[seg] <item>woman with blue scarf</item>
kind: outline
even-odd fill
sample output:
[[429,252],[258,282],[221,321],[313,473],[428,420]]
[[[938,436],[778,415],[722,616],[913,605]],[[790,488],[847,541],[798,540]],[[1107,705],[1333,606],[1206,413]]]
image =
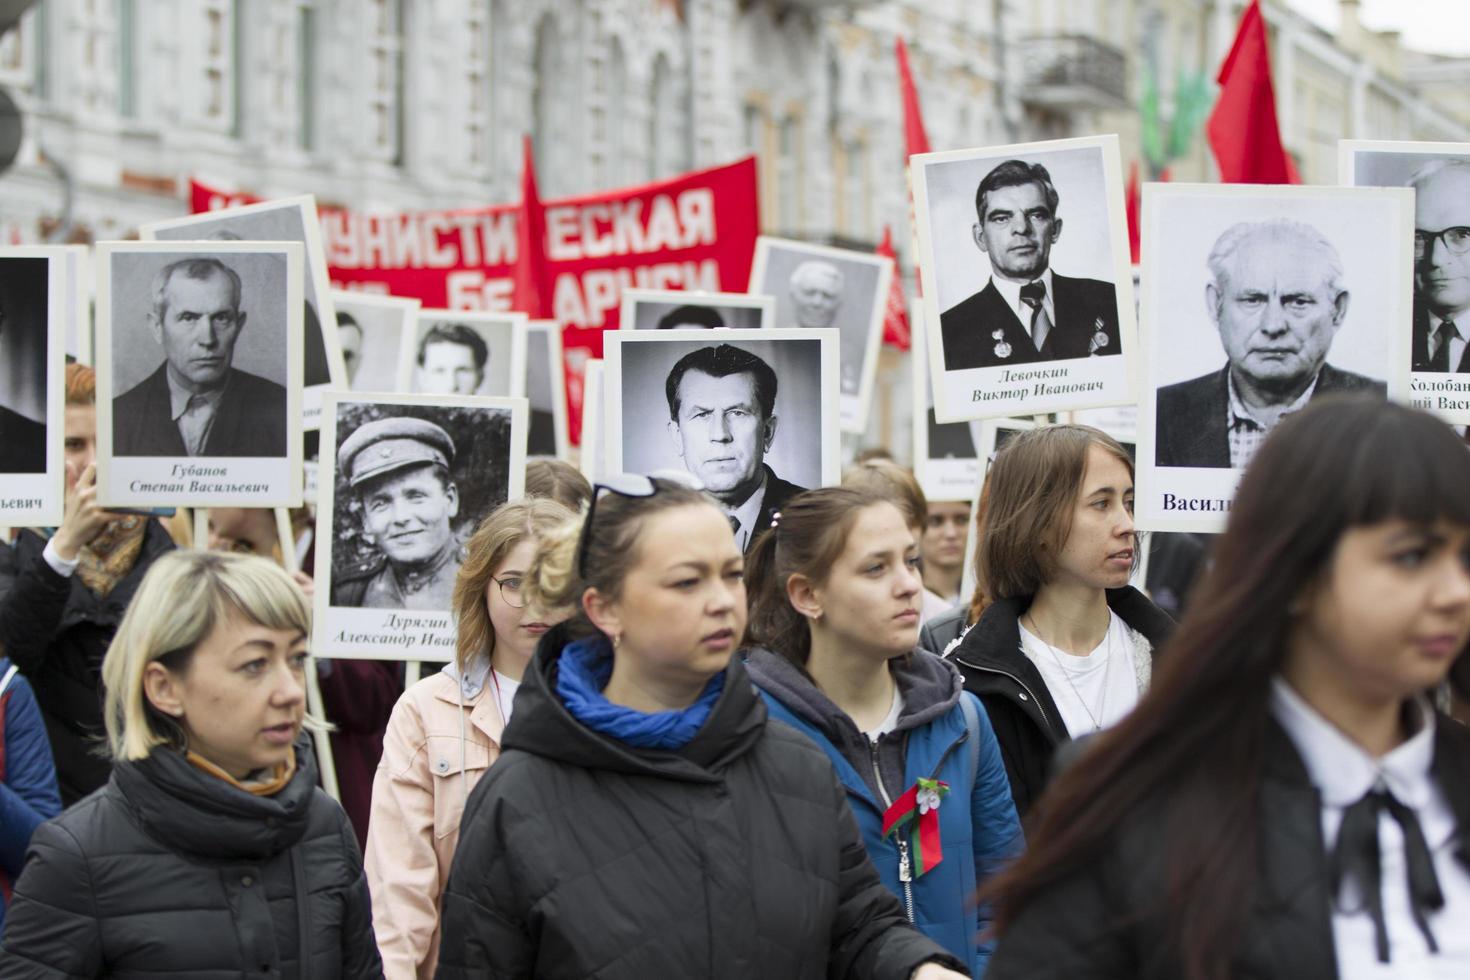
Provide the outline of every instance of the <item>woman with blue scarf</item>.
[[545,635],[523,680],[499,759],[471,794],[443,903],[439,977],[647,978],[670,976],[721,978],[838,976],[890,980],[940,980],[965,975],[966,965],[910,927],[899,904],[874,872],[832,766],[818,748],[785,726],[772,725],[737,656],[747,619],[742,558],[723,510],[700,491],[670,480],[623,475],[597,487],[587,516],[545,536],[527,577],[531,603],[542,607],[576,603],[580,614]]

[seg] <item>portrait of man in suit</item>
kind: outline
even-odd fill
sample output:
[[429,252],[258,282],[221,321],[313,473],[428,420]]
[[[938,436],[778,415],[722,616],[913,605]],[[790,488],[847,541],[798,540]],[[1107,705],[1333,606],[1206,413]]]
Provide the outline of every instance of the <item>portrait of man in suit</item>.
[[723,506],[732,520],[737,544],[745,551],[789,498],[806,489],[779,478],[764,460],[776,435],[778,420],[775,410],[778,382],[774,370],[761,357],[727,343],[694,350],[675,363],[666,378],[665,391],[670,417],[667,427],[676,451],[686,467]]
[[945,370],[959,370],[1121,354],[1115,285],[1107,281],[1063,276],[1051,268],[1051,251],[1063,231],[1058,192],[1046,167],[1013,158],[993,167],[979,183],[975,197],[976,221],[972,228],[973,243],[990,263],[990,280],[986,286],[940,315]]
[[661,317],[657,322],[655,329],[723,329],[726,325],[719,312],[712,307],[697,305],[683,305],[672,310]]
[[[35,310],[21,299],[22,295],[34,294],[32,298],[45,304],[47,260],[35,258],[9,258],[0,263],[0,353],[17,360],[35,360],[34,368],[38,374],[44,373],[45,342],[33,346],[36,357],[30,357],[30,349],[20,356],[20,336],[27,331],[45,336],[46,326],[45,309]],[[46,469],[46,425],[5,406],[10,396],[8,371],[0,371],[0,474],[44,473]]]
[[1282,218],[1233,224],[1215,242],[1207,259],[1206,312],[1217,329],[1228,362],[1216,372],[1158,389],[1156,397],[1157,436],[1156,465],[1178,467],[1244,468],[1274,426],[1317,396],[1344,391],[1373,391],[1386,397],[1386,383],[1329,365],[1326,356],[1348,312],[1350,295],[1343,278],[1343,265],[1337,249],[1317,228],[1300,221]]
[[1412,345],[1412,371],[1444,373],[1470,373],[1470,350],[1466,350],[1470,332],[1470,159],[1453,158],[1429,162],[1411,177],[1408,184],[1415,189],[1415,288]]
[[167,264],[155,274],[150,287],[149,333],[163,351],[165,360],[149,377],[113,399],[113,455],[133,457],[283,457],[287,455],[287,393],[282,385],[232,366],[236,344],[248,321],[242,306],[242,281],[238,273],[216,257],[190,257]]

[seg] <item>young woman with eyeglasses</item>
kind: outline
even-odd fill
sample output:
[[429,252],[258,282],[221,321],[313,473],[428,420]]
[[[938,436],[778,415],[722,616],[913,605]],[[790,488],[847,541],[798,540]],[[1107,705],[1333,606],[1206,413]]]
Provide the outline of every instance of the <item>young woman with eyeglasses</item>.
[[388,980],[428,978],[434,974],[440,933],[439,900],[447,881],[466,798],[499,754],[503,730],[512,714],[515,695],[539,638],[570,612],[567,608],[550,611],[529,608],[524,582],[540,537],[573,517],[568,509],[549,498],[509,501],[484,519],[467,544],[467,558],[457,574],[454,596],[457,632],[455,661],[406,690],[392,712],[374,782],[365,864],[373,899],[374,925]]
[[[840,777],[869,854],[886,886],[903,901],[909,917],[923,932],[965,961],[977,977],[983,974],[991,948],[980,936],[989,914],[973,900],[976,887],[1021,852],[1021,833],[996,739],[978,701],[966,692],[957,669],[936,655],[916,648],[922,581],[917,565],[923,524],[888,500],[892,490],[880,482],[869,488],[825,488],[804,492],[786,503],[775,526],[758,538],[749,558],[746,581],[751,595],[749,671],[775,718],[802,732],[827,755]],[[926,811],[900,822],[927,789]]]
[[1040,799],[1028,855],[994,885],[1000,938],[989,980],[1123,977],[1178,980],[1410,977],[1420,980],[1470,976],[1470,730],[1438,713],[1432,705],[1470,637],[1470,454],[1447,426],[1426,414],[1365,396],[1316,400],[1274,429],[1243,478],[1213,560],[1147,696],[1130,717],[1095,741]]
[[964,965],[907,925],[901,906],[874,873],[832,768],[817,746],[784,726],[771,726],[737,654],[746,620],[742,556],[723,511],[705,494],[677,481],[629,475],[597,486],[587,516],[546,535],[528,574],[532,599],[546,605],[578,604],[578,615],[545,635],[528,670],[497,763],[472,794],[444,899],[439,977],[521,976],[647,980],[653,977],[751,978],[768,977],[945,978]]
[[1147,688],[1155,653],[1172,630],[1172,620],[1129,584],[1139,541],[1133,523],[1133,464],[1124,447],[1100,430],[1081,425],[1054,425],[1018,434],[998,453],[990,468],[977,561],[978,587],[985,601],[975,624],[946,655],[960,668],[967,689],[983,702],[999,740],[1017,811],[1024,817],[1047,780],[1055,750],[1070,739],[1103,730],[1127,715]]

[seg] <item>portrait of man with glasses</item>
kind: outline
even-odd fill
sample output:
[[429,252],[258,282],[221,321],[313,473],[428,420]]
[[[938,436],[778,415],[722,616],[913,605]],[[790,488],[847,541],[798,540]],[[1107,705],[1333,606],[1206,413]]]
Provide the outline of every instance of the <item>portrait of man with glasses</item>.
[[1413,327],[1412,370],[1417,372],[1470,373],[1470,354],[1467,350],[1467,339],[1470,335],[1470,159],[1454,158],[1433,161],[1420,168],[1408,181],[1415,190],[1415,293]]

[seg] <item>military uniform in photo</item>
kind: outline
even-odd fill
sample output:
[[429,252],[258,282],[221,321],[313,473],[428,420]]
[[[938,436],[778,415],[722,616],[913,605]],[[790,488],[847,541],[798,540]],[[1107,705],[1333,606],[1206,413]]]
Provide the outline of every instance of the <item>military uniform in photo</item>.
[[[1115,286],[1100,280],[1062,276],[1048,270],[1037,282],[1022,285],[996,280],[941,315],[945,370],[959,370],[1117,354],[1121,352]],[[1016,303],[1010,303],[1003,292],[1016,294]],[[1033,335],[1042,339],[1039,349]]]
[[[451,610],[454,582],[466,554],[450,523],[457,510],[458,495],[447,475],[455,455],[455,445],[446,431],[431,422],[407,417],[382,419],[364,424],[343,442],[338,454],[338,469],[362,503],[365,525],[381,551],[358,565],[333,571],[332,606],[432,610]],[[415,491],[424,497],[439,485],[453,507],[443,507],[429,521],[421,517],[391,518],[374,534],[374,498],[406,480],[426,481]],[[395,551],[411,552],[416,544],[420,553],[411,555],[409,560],[395,556]],[[424,540],[400,544],[399,539],[418,536]]]

